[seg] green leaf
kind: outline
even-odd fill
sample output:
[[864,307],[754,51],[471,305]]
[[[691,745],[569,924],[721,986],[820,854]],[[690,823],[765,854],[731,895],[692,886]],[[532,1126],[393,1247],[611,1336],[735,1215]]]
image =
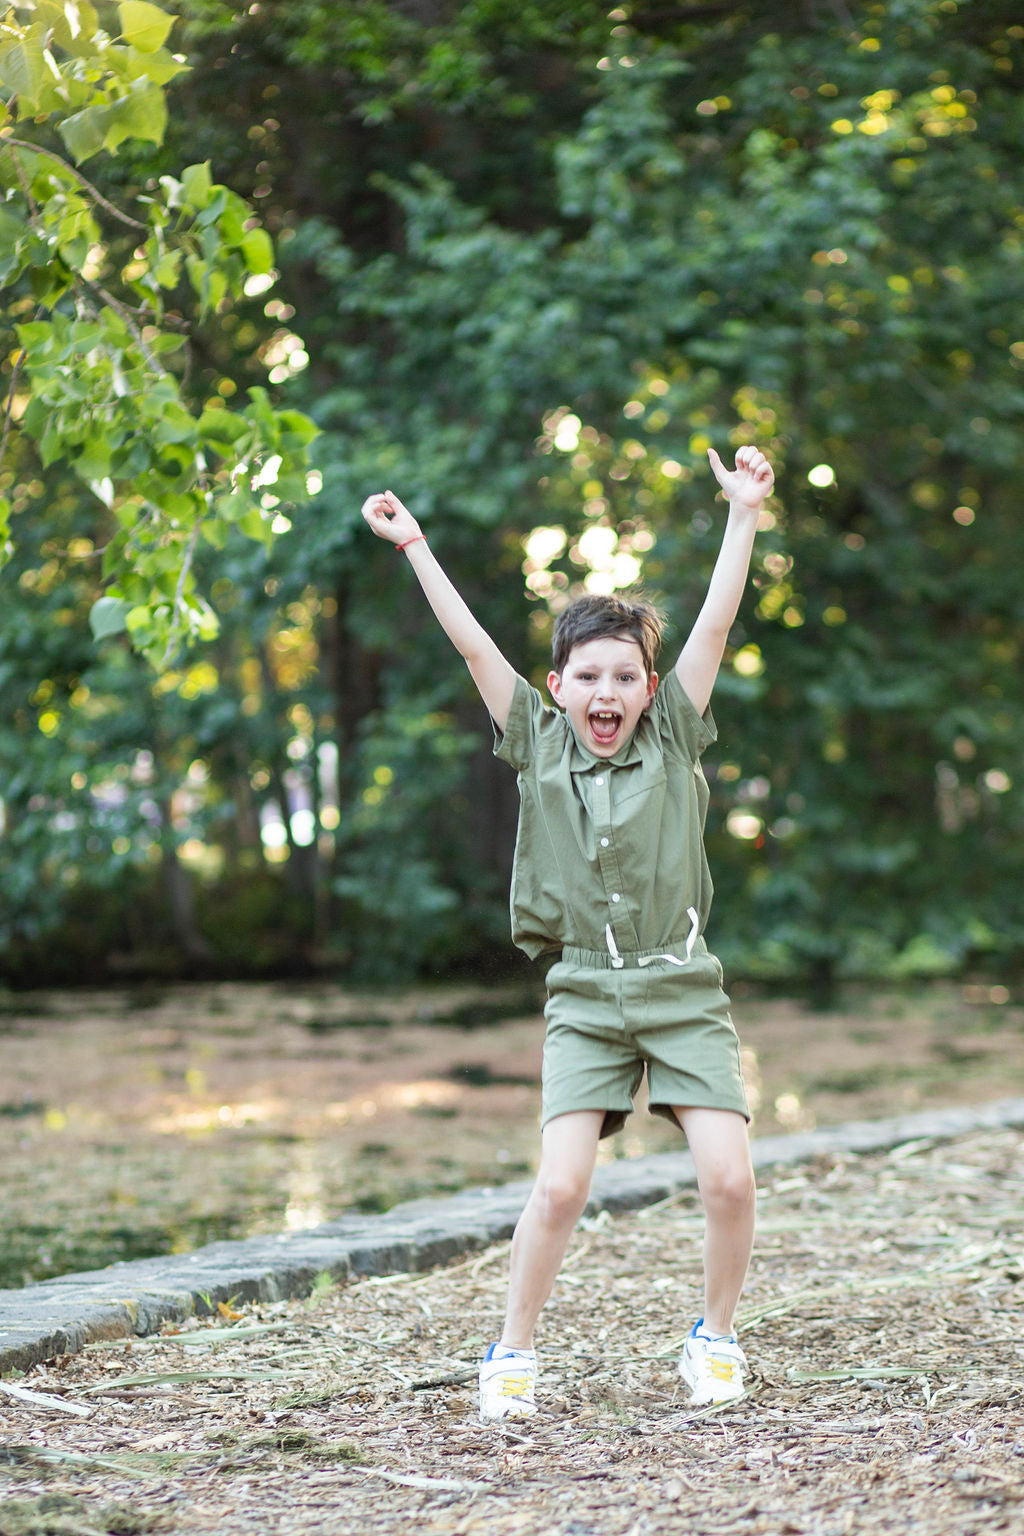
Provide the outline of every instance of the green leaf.
[[149,625],[153,616],[150,609],[147,605],[129,606],[125,619],[125,628],[134,636]]
[[273,246],[270,238],[265,229],[257,227],[246,231],[242,237],[241,248],[246,265],[250,273],[263,275],[271,271],[273,266]]
[[216,518],[207,518],[203,523],[201,529],[202,536],[207,543],[218,550],[223,550],[226,544],[227,536],[227,527],[223,520]]
[[167,14],[158,7],[143,0],[121,0],[118,9],[122,34],[125,40],[142,52],[155,52],[162,47],[168,36],[176,18]]
[[209,161],[186,167],[182,173],[181,184],[183,201],[198,210],[205,208],[209,201],[213,187]]
[[80,164],[104,148],[106,128],[105,105],[93,105],[59,122],[57,127],[71,158],[76,164]]
[[196,516],[201,514],[201,505],[197,505],[196,499],[192,496],[181,492],[165,492],[161,498],[161,509],[169,520],[183,524],[190,524]]
[[220,629],[220,622],[215,612],[208,605],[204,604],[195,610],[194,626],[199,639],[204,642],[209,642],[216,638]]
[[115,153],[120,144],[128,140],[138,140],[161,144],[166,129],[167,115],[166,97],[160,86],[149,80],[133,82],[130,92],[106,108],[107,124],[104,143],[108,152]]
[[101,482],[110,474],[110,444],[108,436],[101,436],[87,439],[75,460],[75,472],[88,483]]
[[151,430],[156,441],[162,445],[187,443],[196,437],[197,425],[195,420],[181,404],[171,404],[164,407],[152,425]]
[[172,289],[177,285],[183,252],[177,249],[163,254],[154,269],[154,275],[159,286],[165,289]]
[[202,441],[222,457],[227,457],[231,454],[233,445],[246,430],[246,423],[228,409],[204,410],[198,420],[198,429]]
[[85,54],[97,30],[98,20],[95,8],[85,0],[37,0],[37,10],[52,28],[55,39],[61,48],[77,56]]
[[227,193],[223,198],[224,205],[219,217],[218,239],[235,248],[242,247],[246,234],[246,221],[251,215],[251,211],[242,199],[235,194]]
[[59,460],[66,451],[67,441],[61,429],[61,424],[53,421],[39,440],[40,457],[43,465],[46,469]]
[[98,641],[125,632],[127,625],[127,617],[133,606],[130,602],[118,598],[105,596],[95,602],[90,611],[89,618],[90,628],[94,639]]
[[189,66],[164,49],[146,53],[130,48],[125,48],[122,52],[122,68],[119,72],[123,78],[136,79],[144,77],[149,81],[163,87],[178,76],[188,71]]
[[204,231],[203,250],[208,259],[212,259],[221,243],[221,230],[209,228],[218,221],[224,213],[228,203],[227,189],[217,183],[213,185],[207,205],[199,211],[196,217],[196,227]]
[[282,444],[290,447],[307,445],[320,434],[320,428],[306,415],[297,411],[288,409],[277,412],[277,417],[280,428]]
[[37,108],[39,92],[44,82],[46,69],[41,38],[27,33],[22,39],[14,43],[0,54],[0,86],[6,94],[18,96],[20,116],[31,115]]
[[269,521],[258,507],[251,506],[249,511],[239,518],[237,524],[240,531],[249,538],[268,544],[271,536]]
[[216,308],[227,292],[227,278],[224,273],[214,266],[194,256],[187,256],[186,261],[186,268],[194,290],[199,299],[202,311],[205,314]]
[[22,252],[23,243],[29,233],[27,225],[19,218],[5,208],[0,207],[0,281],[5,281],[21,270],[24,263]]

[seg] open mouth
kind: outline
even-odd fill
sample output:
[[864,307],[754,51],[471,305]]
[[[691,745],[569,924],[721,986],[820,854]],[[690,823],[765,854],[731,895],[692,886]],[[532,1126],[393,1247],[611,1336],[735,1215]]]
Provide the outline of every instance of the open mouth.
[[621,726],[622,716],[615,711],[597,711],[588,715],[588,722],[592,735],[596,741],[602,744],[609,744],[615,740]]

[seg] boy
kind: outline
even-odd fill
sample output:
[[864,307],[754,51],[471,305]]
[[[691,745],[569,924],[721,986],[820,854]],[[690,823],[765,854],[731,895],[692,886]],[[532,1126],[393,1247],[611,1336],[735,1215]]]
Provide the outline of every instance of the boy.
[[599,1138],[621,1128],[646,1067],[652,1111],[680,1124],[692,1152],[705,1214],[705,1311],[687,1340],[678,1368],[696,1405],[741,1397],[745,1359],[733,1332],[733,1318],[752,1250],[755,1198],[739,1052],[719,964],[702,939],[713,892],[702,841],[708,794],[698,759],[717,733],[708,703],[744,589],[759,515],[775,477],[763,453],[746,445],[730,471],[712,449],[709,462],[729,504],[728,523],[705,601],[672,672],[661,688],[654,664],[661,637],[659,617],[649,605],[617,597],[585,597],[569,605],[556,621],[548,689],[562,713],[550,709],[501,654],[437,564],[415,519],[390,491],[369,497],[361,511],[373,531],[405,553],[441,625],[465,660],[496,728],[496,754],[517,769],[522,800],[512,891],[513,939],[530,956],[561,950],[547,978],[541,1158],[536,1182],[513,1236],[504,1330],[480,1367],[480,1405],[483,1418],[526,1417],[535,1411],[534,1329],[588,1198]]

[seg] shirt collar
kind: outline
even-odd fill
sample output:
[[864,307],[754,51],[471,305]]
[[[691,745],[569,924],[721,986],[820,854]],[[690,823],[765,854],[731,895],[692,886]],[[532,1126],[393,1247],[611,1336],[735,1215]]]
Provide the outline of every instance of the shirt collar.
[[649,711],[644,711],[631,736],[610,758],[598,757],[582,744],[568,716],[564,716],[572,738],[570,769],[572,773],[580,773],[604,766],[625,767],[641,763],[643,759],[640,738],[645,735],[650,725]]

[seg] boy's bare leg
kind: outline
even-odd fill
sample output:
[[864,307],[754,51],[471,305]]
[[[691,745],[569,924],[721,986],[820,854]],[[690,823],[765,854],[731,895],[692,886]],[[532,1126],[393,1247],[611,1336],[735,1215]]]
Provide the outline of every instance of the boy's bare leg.
[[756,1207],[756,1196],[747,1125],[742,1115],[729,1110],[673,1107],[673,1111],[684,1130],[694,1162],[706,1217],[704,1248],[705,1292],[704,1325],[710,1333],[725,1334],[732,1333],[734,1316],[752,1253]]
[[515,1230],[511,1250],[508,1303],[501,1342],[509,1348],[532,1349],[534,1330],[538,1317],[551,1292],[572,1232],[588,1200],[604,1110],[566,1113],[548,1122],[543,1131],[541,1160],[536,1182]]

